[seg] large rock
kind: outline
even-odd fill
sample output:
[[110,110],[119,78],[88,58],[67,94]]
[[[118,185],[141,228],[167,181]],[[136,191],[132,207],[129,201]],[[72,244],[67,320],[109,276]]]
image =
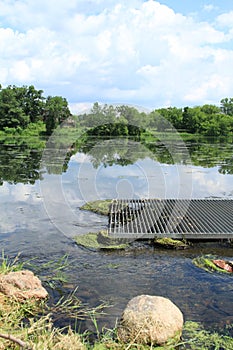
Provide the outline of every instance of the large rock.
[[179,338],[181,336],[183,324],[183,317],[182,313],[176,305],[166,298],[158,296],[140,295],[130,300],[123,313],[119,328],[118,329],[118,336],[121,341],[125,343],[130,342],[135,342],[139,344],[156,344],[160,345],[166,343],[170,339],[175,337]]
[[32,298],[37,299],[45,299],[48,295],[47,291],[42,286],[41,282],[38,277],[35,276],[32,271],[24,270],[13,272],[4,275],[0,275],[0,292],[10,297],[15,297],[20,300]]

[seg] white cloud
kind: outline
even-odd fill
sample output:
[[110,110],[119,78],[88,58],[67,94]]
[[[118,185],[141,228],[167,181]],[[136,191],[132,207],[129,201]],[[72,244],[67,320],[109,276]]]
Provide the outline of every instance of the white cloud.
[[230,11],[230,12],[222,14],[217,17],[217,20],[218,24],[222,25],[223,26],[227,26],[232,28],[233,26],[233,11]]
[[218,7],[212,4],[205,4],[203,7],[204,11],[210,12],[216,10],[218,10]]
[[[216,24],[204,22],[175,12],[169,7],[152,0],[145,1],[137,0],[131,2],[121,1],[108,1],[108,7],[104,1],[89,1],[73,0],[68,2],[64,0],[56,1],[11,1],[3,0],[0,4],[0,22],[3,26],[0,30],[0,80],[3,85],[12,84],[33,84],[37,87],[44,89],[46,94],[64,95],[72,105],[97,101],[111,103],[117,102],[126,103],[133,103],[150,107],[159,107],[166,104],[181,105],[190,103],[203,104],[207,101],[217,102],[231,93],[233,89],[233,73],[231,67],[233,51],[231,45],[232,33],[219,29],[219,25],[231,27],[233,12],[216,17]],[[228,49],[223,49],[221,45],[228,45]],[[210,5],[206,9],[211,9]]]
[[193,181],[193,197],[202,197],[202,194],[213,196],[219,196],[219,197],[231,195],[232,189],[232,181],[231,176],[222,175],[218,173],[217,167],[209,169],[203,169],[197,166],[198,167],[193,167],[192,179]]
[[92,109],[92,105],[91,101],[90,103],[81,102],[79,103],[70,103],[69,106],[70,110],[72,114],[79,114],[86,113],[90,112],[91,107]]

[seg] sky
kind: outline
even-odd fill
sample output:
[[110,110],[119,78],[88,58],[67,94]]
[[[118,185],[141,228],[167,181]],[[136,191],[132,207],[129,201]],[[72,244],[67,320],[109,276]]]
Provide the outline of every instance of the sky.
[[32,85],[44,91],[44,95],[61,96],[66,98],[73,113],[78,113],[95,102],[111,104],[129,104],[151,109],[173,106],[180,107],[202,105],[207,103],[219,105],[222,98],[233,96],[233,0],[159,0],[68,0],[0,0],[0,84],[4,87],[11,85]]

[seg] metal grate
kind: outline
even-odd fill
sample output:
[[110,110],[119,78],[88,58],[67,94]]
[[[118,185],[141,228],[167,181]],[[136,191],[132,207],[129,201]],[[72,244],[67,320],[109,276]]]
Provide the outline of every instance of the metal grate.
[[167,236],[165,237],[195,239],[220,239],[233,238],[233,200],[217,199],[194,199],[190,200],[182,199],[153,199],[141,200],[133,199],[131,200],[113,200],[110,206],[109,217],[109,225],[108,230],[109,234],[117,238],[149,238]]

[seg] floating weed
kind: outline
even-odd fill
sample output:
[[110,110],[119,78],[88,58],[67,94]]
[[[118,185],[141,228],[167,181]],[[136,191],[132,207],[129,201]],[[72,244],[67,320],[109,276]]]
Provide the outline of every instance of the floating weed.
[[216,332],[212,332],[205,330],[201,324],[196,322],[187,321],[184,326],[182,340],[170,339],[166,344],[159,346],[146,345],[138,344],[136,340],[128,344],[122,343],[117,339],[117,327],[111,330],[106,330],[101,333],[93,346],[88,347],[88,349],[99,350],[105,350],[109,349],[114,350],[176,350],[174,349],[185,350],[187,349],[192,350],[233,350],[233,338],[226,335],[223,335]]
[[56,288],[58,283],[62,283],[63,284],[68,282],[68,278],[66,272],[66,270],[70,267],[71,263],[70,261],[69,263],[69,256],[66,254],[56,260],[49,260],[48,262],[42,263],[32,263],[26,265],[33,269],[40,277],[44,285],[46,286],[46,285],[52,289]]
[[214,332],[212,333],[204,329],[201,324],[195,322],[187,321],[184,326],[183,335],[184,341],[181,345],[186,349],[199,350],[205,350],[209,349],[218,350],[229,350],[233,349],[233,338],[231,337]]
[[56,272],[57,271],[63,270],[71,265],[70,264],[68,261],[68,257],[69,258],[68,254],[63,255],[63,256],[56,260],[49,260],[48,262],[42,263],[35,265],[36,264],[30,265],[35,269],[38,271],[41,271],[45,269],[49,269],[49,268]]

